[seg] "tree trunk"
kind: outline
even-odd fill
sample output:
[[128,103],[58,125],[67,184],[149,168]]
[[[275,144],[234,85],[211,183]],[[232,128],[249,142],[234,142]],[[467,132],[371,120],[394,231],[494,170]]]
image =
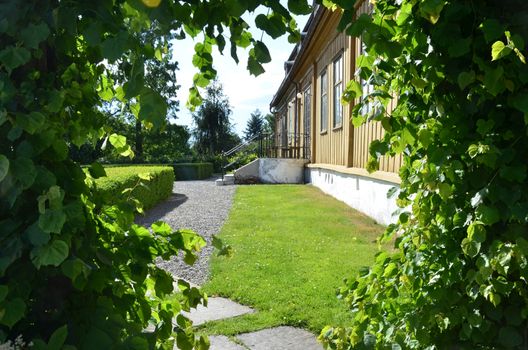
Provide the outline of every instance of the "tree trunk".
[[139,163],[143,162],[143,141],[142,126],[142,122],[139,120],[137,120],[135,126],[135,158],[134,156],[135,162]]

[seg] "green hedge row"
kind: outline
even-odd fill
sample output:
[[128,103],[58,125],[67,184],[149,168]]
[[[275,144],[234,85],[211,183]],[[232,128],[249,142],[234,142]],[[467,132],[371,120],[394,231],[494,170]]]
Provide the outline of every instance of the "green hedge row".
[[176,178],[177,181],[186,180],[190,180],[205,179],[211,177],[213,173],[213,163],[178,163],[172,165],[173,167]]
[[[171,195],[173,186],[174,178],[174,172],[170,166],[131,166],[123,167],[119,167],[105,167],[106,177],[102,177],[96,180],[96,184],[98,193],[111,203],[113,198],[118,198],[127,194],[123,194],[123,190],[130,188],[135,188],[130,195],[140,201],[144,209],[150,208]],[[141,179],[146,186],[139,185],[140,179],[140,175],[145,175],[149,173],[149,180]]]

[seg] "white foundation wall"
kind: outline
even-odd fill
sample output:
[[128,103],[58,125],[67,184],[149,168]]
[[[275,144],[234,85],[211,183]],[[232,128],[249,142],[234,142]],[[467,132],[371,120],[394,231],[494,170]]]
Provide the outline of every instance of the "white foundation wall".
[[310,183],[319,188],[325,193],[330,195],[344,202],[351,207],[367,215],[383,225],[388,225],[397,221],[398,216],[392,214],[399,209],[396,205],[397,192],[391,198],[387,198],[387,193],[391,188],[400,186],[393,183],[357,175],[345,174],[327,169],[317,168],[308,168]]

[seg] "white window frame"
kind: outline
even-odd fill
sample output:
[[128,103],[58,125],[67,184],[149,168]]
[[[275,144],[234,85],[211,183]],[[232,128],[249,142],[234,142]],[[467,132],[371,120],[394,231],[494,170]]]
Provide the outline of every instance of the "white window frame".
[[343,106],[341,102],[341,98],[343,93],[344,64],[343,54],[342,51],[333,61],[332,65],[333,67],[333,128],[338,128],[342,126],[343,122]]
[[320,91],[319,95],[320,97],[320,132],[322,133],[327,132],[328,124],[328,116],[329,112],[328,99],[328,73],[326,68],[320,74],[320,83],[319,81]]

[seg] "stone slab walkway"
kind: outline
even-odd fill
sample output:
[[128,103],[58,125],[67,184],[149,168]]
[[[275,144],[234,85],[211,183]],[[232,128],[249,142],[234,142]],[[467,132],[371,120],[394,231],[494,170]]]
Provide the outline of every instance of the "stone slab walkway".
[[[317,342],[315,336],[311,333],[302,329],[286,326],[282,326],[238,335],[236,339],[242,344],[238,344],[225,336],[210,336],[210,350],[323,350],[322,346]],[[239,316],[254,312],[254,310],[248,307],[225,298],[215,297],[208,298],[208,307],[200,306],[189,313],[184,313],[193,323],[194,326],[198,326],[207,322],[220,320]]]
[[199,305],[198,308],[193,310],[189,313],[183,313],[192,321],[194,326],[200,325],[206,322],[229,318],[255,312],[254,310],[246,306],[237,303],[228,299],[219,297],[208,297],[208,306],[206,307]]
[[[305,330],[287,326],[280,326],[282,327],[277,327],[239,335],[236,338],[246,345],[248,349],[255,350],[322,350],[323,348],[316,340],[315,336],[311,333]],[[211,349],[214,350],[222,350],[220,349]]]
[[247,348],[231,341],[228,337],[221,335],[217,335],[215,336],[209,336],[210,346],[209,350],[247,350]]

